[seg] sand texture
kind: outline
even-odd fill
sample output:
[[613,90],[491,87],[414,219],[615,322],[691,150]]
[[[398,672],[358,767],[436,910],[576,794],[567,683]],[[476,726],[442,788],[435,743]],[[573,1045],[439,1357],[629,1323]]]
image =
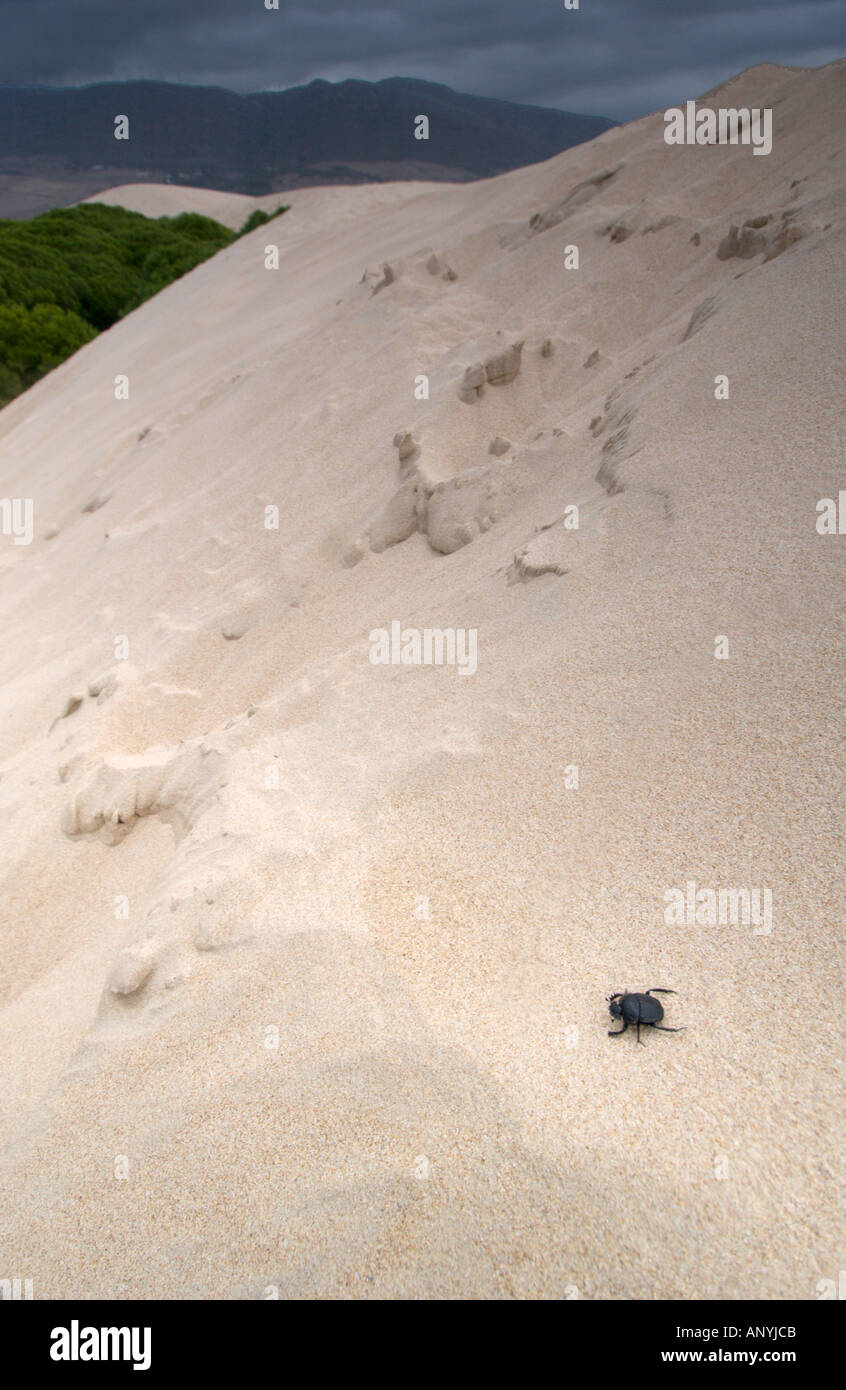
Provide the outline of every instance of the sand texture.
[[[846,63],[813,70],[755,67],[699,101],[774,108],[773,149],[665,146],[660,112],[539,165],[474,185],[404,184],[301,190],[257,202],[292,210],[223,251],[112,328],[0,413],[0,497],[34,499],[33,544],[0,536],[0,1048],[0,1277],[32,1278],[36,1298],[812,1298],[843,1269],[842,1050],[844,535],[817,533],[817,503],[845,488]],[[666,892],[687,884],[771,891],[773,926],[665,922]],[[372,664],[370,634],[398,620],[404,629],[474,629],[478,666]],[[108,196],[153,215],[196,209],[239,227],[255,201],[209,191],[136,186]],[[607,994],[665,986],[666,1022],[685,1032],[610,1039]]]

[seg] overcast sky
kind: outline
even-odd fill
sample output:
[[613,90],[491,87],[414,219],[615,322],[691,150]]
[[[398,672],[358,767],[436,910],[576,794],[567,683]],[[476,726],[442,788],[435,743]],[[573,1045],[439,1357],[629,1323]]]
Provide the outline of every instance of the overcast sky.
[[140,78],[223,86],[242,91],[277,89],[313,80],[413,76],[447,84],[457,90],[626,120],[705,91],[747,66],[764,61],[814,67],[846,54],[846,0],[580,0],[579,11],[567,11],[563,0],[346,0],[280,0],[279,12],[266,11],[265,0],[0,0],[0,85],[69,85]]

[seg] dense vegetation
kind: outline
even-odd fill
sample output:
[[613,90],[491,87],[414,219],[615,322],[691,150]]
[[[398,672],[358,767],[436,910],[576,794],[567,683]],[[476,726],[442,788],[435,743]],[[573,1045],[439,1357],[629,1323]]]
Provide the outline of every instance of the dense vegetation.
[[[119,207],[93,203],[47,212],[28,221],[0,220],[0,406],[4,405],[87,342],[182,275],[242,235],[272,219],[268,214],[256,209],[237,234],[209,218],[191,213],[153,219]],[[272,217],[287,210],[281,206]]]

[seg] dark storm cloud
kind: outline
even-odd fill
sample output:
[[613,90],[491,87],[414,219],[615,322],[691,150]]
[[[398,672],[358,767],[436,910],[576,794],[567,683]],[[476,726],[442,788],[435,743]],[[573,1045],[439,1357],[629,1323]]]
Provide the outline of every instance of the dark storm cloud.
[[563,0],[363,0],[345,5],[335,0],[280,0],[280,11],[266,11],[263,0],[0,0],[0,85],[74,85],[94,81],[148,78],[225,86],[244,91],[297,85],[315,78],[413,76],[443,82],[459,90],[627,119],[702,91],[762,60],[811,67],[841,57],[846,47],[846,0],[580,0],[579,11],[566,11]]

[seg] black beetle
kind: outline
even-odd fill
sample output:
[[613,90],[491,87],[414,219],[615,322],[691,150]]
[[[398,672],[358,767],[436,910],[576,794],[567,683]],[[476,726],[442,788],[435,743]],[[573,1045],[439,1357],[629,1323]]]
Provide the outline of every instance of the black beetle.
[[684,1031],[679,1028],[660,1027],[660,1022],[664,1015],[664,1010],[660,1002],[651,997],[654,993],[674,993],[676,991],[654,987],[644,993],[618,993],[609,997],[609,1011],[613,1018],[622,1019],[623,1025],[620,1030],[608,1030],[608,1036],[619,1036],[625,1032],[630,1023],[637,1024],[637,1039],[640,1044],[640,1024],[652,1026],[661,1031]]

